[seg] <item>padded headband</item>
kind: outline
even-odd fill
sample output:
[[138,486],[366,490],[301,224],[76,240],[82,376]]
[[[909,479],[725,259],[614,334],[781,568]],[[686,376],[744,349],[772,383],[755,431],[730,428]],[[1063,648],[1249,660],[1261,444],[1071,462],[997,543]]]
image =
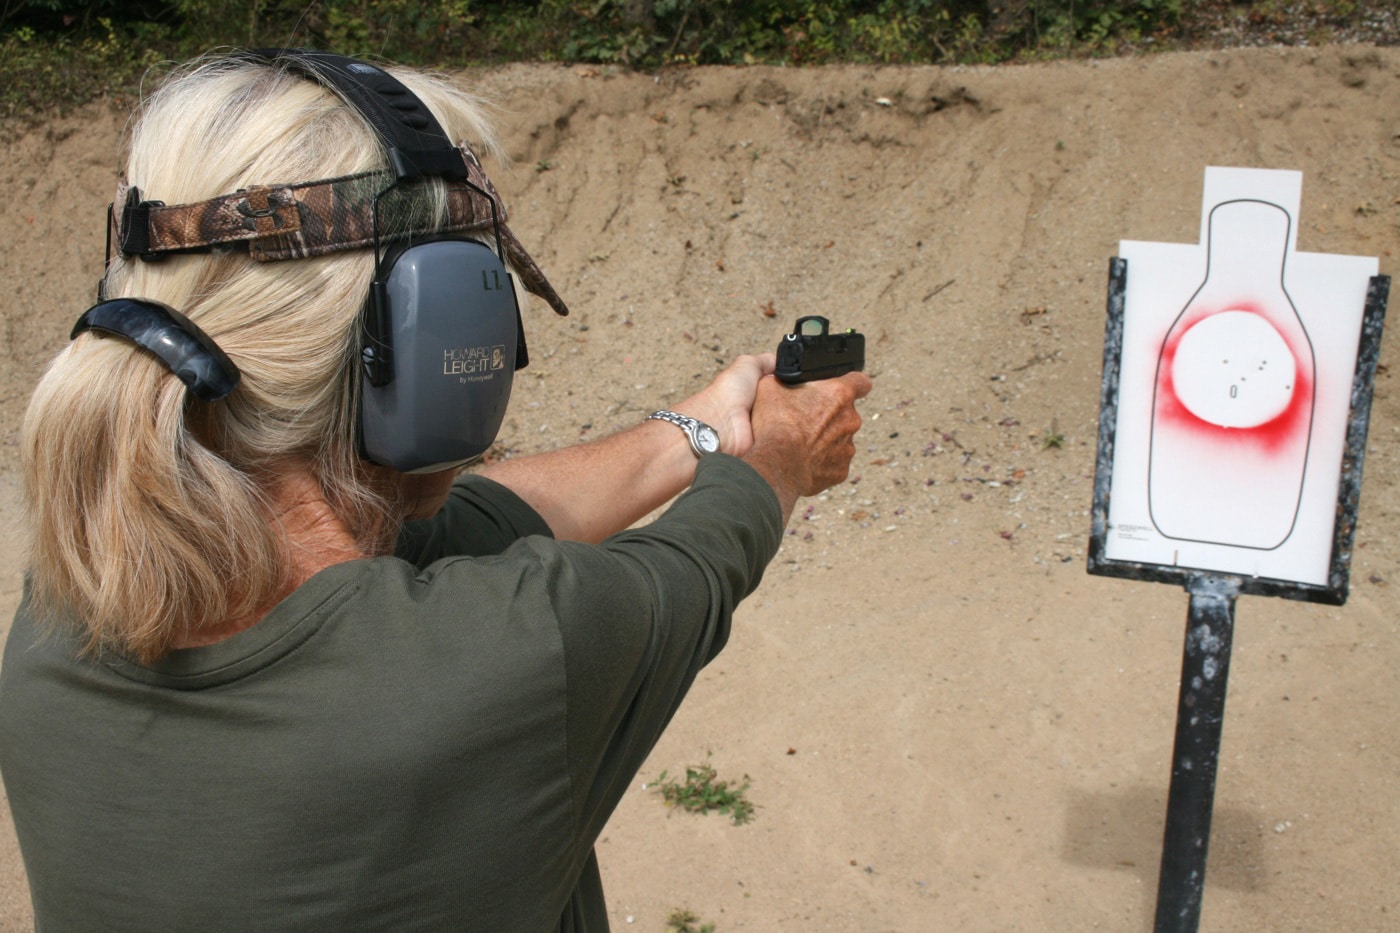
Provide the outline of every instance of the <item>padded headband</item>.
[[435,176],[460,181],[467,180],[466,168],[432,112],[399,80],[373,64],[333,53],[316,50],[264,48],[244,52],[244,57],[271,65],[279,65],[334,90],[365,118],[387,149],[397,179]]

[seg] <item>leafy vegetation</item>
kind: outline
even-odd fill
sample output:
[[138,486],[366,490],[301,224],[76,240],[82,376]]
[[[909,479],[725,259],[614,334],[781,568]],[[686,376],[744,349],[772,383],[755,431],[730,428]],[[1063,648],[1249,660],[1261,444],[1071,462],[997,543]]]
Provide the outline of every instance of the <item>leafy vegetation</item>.
[[714,933],[716,926],[712,923],[702,923],[697,915],[686,909],[674,909],[668,917],[665,933]]
[[755,807],[745,796],[749,786],[747,775],[742,786],[735,787],[731,782],[718,779],[716,770],[706,760],[705,764],[688,767],[683,782],[668,778],[664,770],[653,785],[668,806],[677,806],[689,812],[706,814],[713,812],[728,814],[736,826],[752,821]]
[[866,0],[336,0],[136,0],[7,0],[0,8],[0,118],[24,120],[105,95],[132,94],[148,67],[161,60],[182,59],[213,48],[299,45],[422,65],[448,67],[525,60],[598,63],[645,70],[698,64],[989,63],[1073,56],[1100,56],[1203,45],[1316,43],[1341,40],[1400,41],[1395,0]]

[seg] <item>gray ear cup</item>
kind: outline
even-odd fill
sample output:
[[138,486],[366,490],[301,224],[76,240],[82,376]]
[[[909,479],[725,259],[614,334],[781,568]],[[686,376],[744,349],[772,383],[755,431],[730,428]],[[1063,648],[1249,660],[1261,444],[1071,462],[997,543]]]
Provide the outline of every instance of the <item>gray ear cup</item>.
[[432,472],[462,464],[485,453],[495,439],[505,415],[518,358],[519,316],[513,285],[495,252],[483,244],[456,238],[442,238],[389,252],[379,300],[387,312],[394,360],[393,379],[376,386],[367,372],[361,376],[360,423],[362,453],[368,460],[404,472]]

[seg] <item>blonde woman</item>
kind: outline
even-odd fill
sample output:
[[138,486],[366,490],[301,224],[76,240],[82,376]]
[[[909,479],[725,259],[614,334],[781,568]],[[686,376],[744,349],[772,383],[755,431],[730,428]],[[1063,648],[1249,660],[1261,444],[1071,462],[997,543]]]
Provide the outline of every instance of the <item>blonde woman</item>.
[[[560,310],[564,306],[502,221],[505,212],[464,143],[458,169],[404,186],[415,208],[390,215],[342,180],[411,175],[416,150],[396,151],[356,103],[318,77],[307,54],[253,54],[201,60],[178,71],[147,101],[131,135],[102,304],[85,315],[36,388],[22,428],[32,561],[0,676],[0,762],[41,928],[72,930],[370,929],[607,930],[593,842],[701,667],[724,646],[734,605],[755,587],[797,499],[845,479],[869,379],[858,373],[794,389],[774,382],[772,355],[741,357],[676,410],[589,445],[499,462],[464,477],[455,468],[402,470],[363,456],[367,297],[385,244],[457,228],[502,248],[520,282]],[[480,104],[447,81],[395,68],[388,83],[407,87],[449,138],[493,149]],[[320,223],[311,195],[329,191],[346,202],[335,224]],[[718,435],[718,453],[689,441],[700,425]],[[624,529],[680,493],[665,515],[640,529]],[[334,68],[379,79],[379,69],[347,60]],[[372,240],[344,232],[357,217],[374,225]]]

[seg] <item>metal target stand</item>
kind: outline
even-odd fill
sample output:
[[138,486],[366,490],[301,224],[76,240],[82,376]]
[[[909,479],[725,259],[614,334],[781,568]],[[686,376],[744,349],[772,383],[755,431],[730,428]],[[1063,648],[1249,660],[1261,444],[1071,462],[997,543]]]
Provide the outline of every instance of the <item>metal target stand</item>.
[[1109,559],[1105,557],[1121,370],[1128,262],[1115,257],[1110,264],[1097,457],[1087,568],[1090,574],[1180,585],[1190,594],[1155,917],[1154,933],[1194,933],[1199,927],[1237,598],[1240,594],[1269,596],[1341,606],[1347,593],[1372,395],[1390,283],[1388,275],[1369,278],[1351,394],[1327,586],[1235,575],[1182,567]]

